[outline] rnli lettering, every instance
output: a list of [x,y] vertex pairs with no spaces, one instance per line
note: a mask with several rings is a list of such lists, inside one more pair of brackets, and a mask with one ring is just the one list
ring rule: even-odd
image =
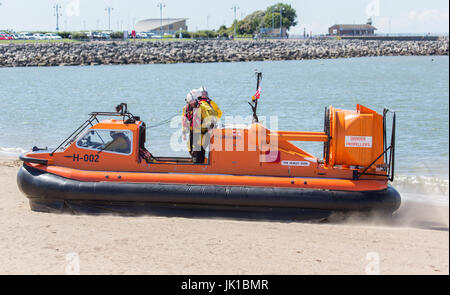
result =
[[372,136],[345,136],[345,147],[351,147],[368,148],[372,148]]
[[87,154],[83,155],[77,154],[73,154],[72,158],[74,162],[84,161],[85,162],[99,162],[99,155]]

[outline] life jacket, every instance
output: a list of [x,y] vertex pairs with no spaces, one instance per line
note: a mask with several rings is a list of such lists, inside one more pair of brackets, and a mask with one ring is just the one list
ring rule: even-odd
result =
[[205,108],[209,105],[207,103],[206,106],[200,101],[199,101],[196,107],[192,110],[192,114],[191,127],[192,128],[196,130],[202,128],[202,124],[204,119],[202,116],[203,112],[205,112]]
[[202,124],[204,119],[214,115],[214,110],[207,102],[199,101],[195,108],[188,104],[184,107],[183,112],[182,124],[184,129],[188,128],[191,130],[201,128],[203,131]]
[[[195,129],[201,128],[202,132],[207,132],[209,128],[214,128],[214,126],[217,122],[217,120],[222,114],[221,110],[220,110],[215,102],[208,98],[198,98],[198,104],[194,107],[187,103],[183,110],[184,112],[182,120],[183,129],[185,130],[189,128],[191,131]],[[207,117],[209,121],[208,127],[203,126],[204,121]]]
[[212,100],[209,98],[199,98],[198,101],[200,103],[202,102],[206,102],[211,108],[212,109],[216,112],[216,111],[213,106],[211,102]]
[[[193,120],[193,113],[194,108],[189,104],[186,104],[185,108],[184,109],[184,113],[183,124],[186,128],[189,127],[190,127],[192,130]],[[188,123],[189,123],[189,126],[188,126],[187,122]],[[186,123],[186,119],[187,121]]]
[[207,102],[212,108],[211,103],[211,99],[209,98],[199,98],[198,100],[199,102],[203,101]]
[[206,98],[199,98],[199,102],[203,101],[207,103],[215,113],[214,115],[218,118],[216,119],[220,119],[222,112],[216,103],[208,97]]

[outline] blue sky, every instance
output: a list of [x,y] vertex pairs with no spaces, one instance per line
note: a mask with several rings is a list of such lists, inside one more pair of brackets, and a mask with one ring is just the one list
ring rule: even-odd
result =
[[[196,0],[185,1],[173,0],[155,1],[151,0],[5,0],[0,0],[0,29],[13,29],[17,31],[28,30],[54,30],[56,21],[54,14],[53,5],[60,3],[61,7],[60,30],[107,29],[108,23],[105,7],[109,6],[114,8],[111,15],[111,26],[113,30],[124,29],[132,29],[134,21],[149,18],[160,18],[160,11],[157,5],[160,1],[164,3],[163,18],[188,18],[187,22],[189,30],[215,29],[224,24],[229,26],[234,18],[233,5],[238,5],[237,16],[238,20],[256,10],[262,10],[280,1],[254,0],[224,0],[220,1]],[[302,34],[304,29],[315,34],[326,33],[328,27],[336,23],[365,23],[369,14],[374,14],[374,24],[378,29],[377,33],[448,33],[449,21],[449,5],[447,0],[318,0],[286,0],[282,3],[291,4],[296,10],[299,18],[297,26],[291,29],[291,34]]]

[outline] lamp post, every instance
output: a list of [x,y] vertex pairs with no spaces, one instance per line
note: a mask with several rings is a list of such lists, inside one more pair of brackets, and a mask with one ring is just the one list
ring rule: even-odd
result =
[[234,7],[230,8],[234,10],[234,36],[232,37],[236,37],[237,21],[236,16],[236,12],[239,8],[240,9],[237,5],[233,5],[233,6]]
[[282,37],[282,11],[283,9],[280,5],[280,40]]
[[59,16],[63,16],[62,15],[59,11],[61,9],[61,5],[57,4],[52,7],[55,9],[55,14],[54,14],[56,17],[56,30],[58,33],[59,29]]
[[166,5],[160,2],[161,3],[158,3],[157,7],[161,8],[160,9],[160,35],[162,35],[162,11],[165,6],[166,8]]
[[108,31],[111,31],[111,11],[115,9],[112,7],[107,7],[106,9],[105,7],[105,11],[107,11],[108,15]]
[[275,7],[273,5],[272,10],[272,32],[271,33],[273,37],[274,31],[274,11]]

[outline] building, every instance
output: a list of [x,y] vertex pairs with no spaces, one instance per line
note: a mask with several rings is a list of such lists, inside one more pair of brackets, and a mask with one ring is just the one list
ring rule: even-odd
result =
[[370,18],[366,24],[337,24],[329,28],[329,35],[336,36],[368,36],[373,35],[375,34],[375,30],[377,30],[378,29],[373,26],[372,27],[372,22]]
[[186,22],[187,18],[179,18],[175,19],[149,19],[138,21],[135,26],[135,30],[138,32],[153,32],[158,34],[162,32],[162,33],[173,34],[177,31],[182,30],[187,30]]

